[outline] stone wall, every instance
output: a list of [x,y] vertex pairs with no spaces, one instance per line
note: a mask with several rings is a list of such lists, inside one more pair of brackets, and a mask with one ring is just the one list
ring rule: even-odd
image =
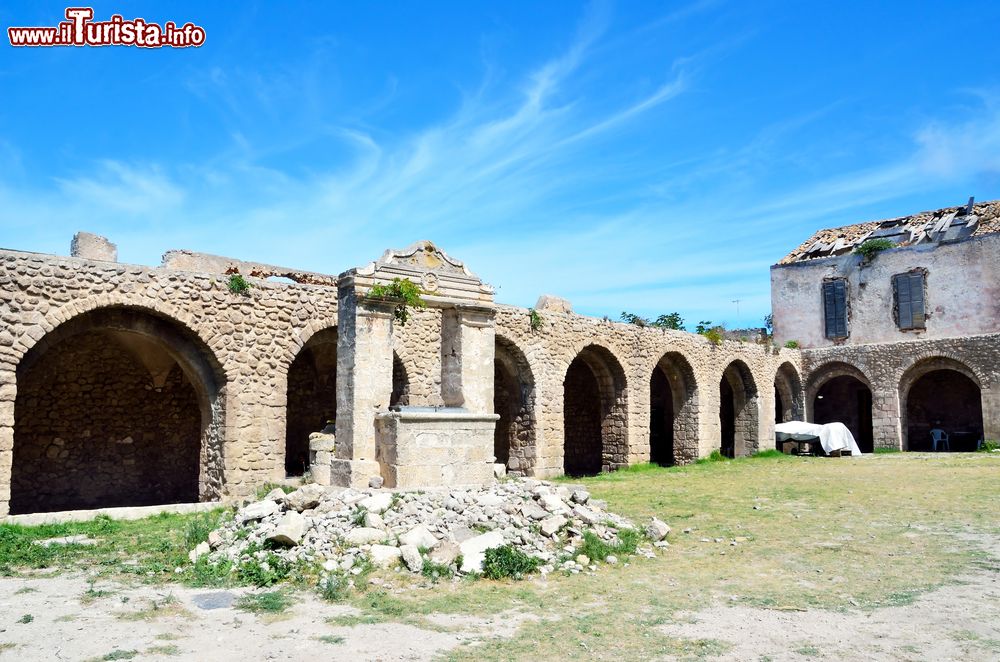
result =
[[[907,430],[907,399],[912,387],[920,377],[934,370],[951,370],[968,377],[980,391],[980,406],[985,439],[1000,439],[1000,334],[989,334],[962,338],[912,341],[904,343],[861,345],[806,350],[802,351],[802,370],[808,420],[813,420],[816,408],[816,396],[820,388],[834,378],[849,375],[868,387],[872,395],[872,419],[875,448],[908,449]],[[924,440],[918,440],[914,448],[925,448]]]
[[[0,250],[0,513],[7,512],[15,436],[15,400],[42,360],[24,362],[32,353],[44,356],[63,330],[77,323],[96,333],[109,323],[104,312],[126,311],[128,320],[113,322],[144,343],[167,339],[168,353],[179,361],[198,398],[201,441],[197,495],[201,500],[237,497],[250,493],[258,484],[285,476],[289,427],[286,421],[289,392],[306,400],[312,378],[329,383],[330,375],[316,374],[316,365],[290,386],[288,372],[303,347],[315,334],[338,327],[338,292],[325,277],[311,277],[308,283],[278,283],[248,275],[253,286],[246,295],[229,292],[226,275],[127,265]],[[509,469],[527,475],[550,476],[563,473],[565,424],[574,425],[577,417],[564,411],[564,383],[571,362],[581,355],[601,386],[602,467],[610,468],[649,460],[652,373],[666,364],[674,401],[674,462],[689,462],[720,447],[719,388],[724,369],[737,359],[744,364],[753,393],[753,417],[742,419],[755,443],[773,437],[774,383],[778,366],[797,372],[800,352],[733,340],[716,347],[698,335],[626,325],[564,312],[542,311],[542,328],[532,329],[527,309],[499,305],[495,322],[497,345],[503,347],[521,390],[521,407],[516,419]],[[446,367],[456,379],[495,372],[446,364],[440,312],[417,310],[406,326],[392,325],[392,348],[405,370],[407,398],[412,405],[442,405],[442,375]],[[292,426],[296,439],[314,424],[301,420],[293,403]],[[493,385],[466,391],[493,402]],[[162,367],[142,365],[155,382]],[[478,348],[475,360],[485,359],[490,350]],[[309,395],[325,403],[327,395]]]

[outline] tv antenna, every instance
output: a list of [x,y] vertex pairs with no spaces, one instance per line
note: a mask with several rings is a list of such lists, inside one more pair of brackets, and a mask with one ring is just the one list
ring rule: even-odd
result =
[[740,314],[739,305],[742,300],[738,298],[730,301],[736,305],[737,319],[737,326],[741,325],[740,324]]

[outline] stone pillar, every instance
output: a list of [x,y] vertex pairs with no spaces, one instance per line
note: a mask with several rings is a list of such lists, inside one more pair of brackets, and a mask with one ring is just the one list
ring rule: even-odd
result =
[[393,324],[392,305],[382,302],[359,299],[354,278],[344,277],[339,287],[338,316],[337,389],[337,423],[335,453],[330,467],[330,480],[332,485],[344,487],[367,487],[369,479],[381,473],[376,459],[376,441],[375,416],[377,412],[387,410],[392,392],[392,328]]
[[0,370],[0,517],[8,515],[11,490],[14,426],[14,403],[16,392],[16,377],[14,371]]
[[468,412],[480,413],[493,412],[495,334],[494,318],[495,310],[491,307],[460,305],[455,308],[444,310],[442,320],[442,400],[447,407],[464,407]]
[[984,439],[989,440],[1000,441],[1000,386],[994,384],[994,386],[982,389],[981,394],[982,408],[984,431]]
[[873,436],[873,445],[874,449],[884,448],[888,449],[903,450],[902,443],[901,425],[898,392],[894,390],[873,390],[872,414]]

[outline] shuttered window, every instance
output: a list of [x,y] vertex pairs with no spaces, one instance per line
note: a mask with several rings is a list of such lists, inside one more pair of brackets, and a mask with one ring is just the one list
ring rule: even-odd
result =
[[825,334],[827,338],[842,338],[847,337],[847,291],[845,279],[824,282],[823,287],[823,295],[825,322]]
[[920,272],[893,275],[893,285],[896,304],[897,324],[900,329],[920,329],[925,328],[924,281],[924,273]]

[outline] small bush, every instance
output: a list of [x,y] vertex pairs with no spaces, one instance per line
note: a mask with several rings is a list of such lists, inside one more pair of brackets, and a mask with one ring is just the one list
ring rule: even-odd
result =
[[20,619],[16,622],[22,624],[27,624],[33,622],[34,618],[31,614],[24,614]]
[[218,523],[215,515],[210,513],[197,516],[188,522],[185,534],[185,543],[188,548],[193,548],[203,542],[207,541],[209,535],[216,527]]
[[483,566],[483,573],[485,577],[495,580],[505,578],[521,579],[525,575],[535,571],[540,564],[540,560],[530,556],[510,545],[506,545],[496,548],[486,549]]
[[338,573],[332,573],[318,583],[318,589],[321,596],[324,600],[332,602],[341,602],[348,596],[350,589],[349,579],[346,575]]
[[996,440],[984,440],[980,445],[978,449],[979,452],[989,452],[991,453],[1000,450],[1000,443]]
[[702,335],[713,345],[719,346],[723,340],[722,327],[714,327],[704,331],[701,335]]
[[792,349],[798,349],[800,346],[798,341],[794,340],[788,340],[784,345],[785,348]]
[[354,526],[359,527],[363,527],[366,515],[368,511],[365,507],[358,505],[355,509],[351,516],[351,521]]
[[259,560],[252,552],[250,558],[238,565],[236,573],[241,582],[261,587],[271,586],[288,577],[292,569],[291,563],[273,553],[268,553],[263,560]]
[[855,248],[854,253],[862,255],[865,260],[870,260],[882,251],[895,248],[896,244],[891,240],[883,238],[865,240],[860,246]]
[[543,325],[543,319],[540,313],[533,308],[529,310],[529,325],[532,331],[537,331],[541,329]]
[[227,281],[227,287],[232,294],[244,295],[248,294],[252,286],[240,273],[235,273],[230,275]]
[[451,566],[432,562],[428,560],[425,560],[421,571],[423,576],[436,582],[440,579],[450,579],[454,576],[454,572]]
[[253,594],[249,594],[242,597],[236,602],[235,608],[252,613],[281,613],[288,609],[294,602],[289,594],[285,591],[276,590],[268,592]]

